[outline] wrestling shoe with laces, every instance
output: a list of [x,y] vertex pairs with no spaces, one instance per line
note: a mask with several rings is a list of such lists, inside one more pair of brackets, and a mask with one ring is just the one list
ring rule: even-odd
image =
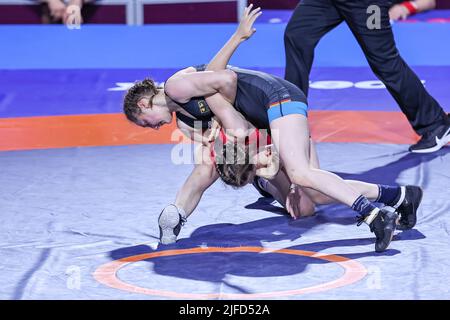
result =
[[186,218],[181,214],[179,209],[174,205],[170,205],[163,210],[160,215],[158,219],[159,228],[160,232],[160,242],[163,244],[170,244],[175,243],[183,225],[185,224]]
[[[375,252],[382,252],[386,250],[392,240],[398,219],[398,215],[394,212],[388,210],[384,208],[380,208],[376,216],[373,220],[369,225],[370,231],[374,233],[376,237],[375,246]],[[360,226],[365,220],[367,216],[359,216],[357,225]]]
[[400,216],[399,224],[397,226],[397,230],[407,230],[411,229],[415,226],[417,219],[417,211],[422,199],[423,193],[422,189],[417,186],[409,186],[411,185],[405,187],[405,196],[403,200],[396,210],[396,211]]

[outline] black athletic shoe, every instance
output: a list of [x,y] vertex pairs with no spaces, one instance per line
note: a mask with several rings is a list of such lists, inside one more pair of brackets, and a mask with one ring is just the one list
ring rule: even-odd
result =
[[175,243],[183,225],[184,225],[187,219],[179,214],[178,209],[174,206],[167,206],[161,213],[158,219],[159,228],[160,232],[160,242],[163,244],[168,244]]
[[394,212],[389,211],[385,209],[381,208],[378,214],[369,226],[372,233],[373,231],[376,237],[375,248],[375,252],[382,252],[386,250],[390,243],[393,237],[396,228],[396,224],[398,219],[398,215]]
[[254,180],[253,180],[252,184],[259,193],[264,197],[268,198],[272,198],[272,195],[263,189],[260,183],[260,179],[264,179],[258,176],[255,176]]
[[415,226],[417,219],[417,210],[422,200],[423,192],[421,188],[417,186],[405,186],[405,198],[401,204],[396,211],[400,216],[399,224],[397,225],[397,229],[402,230],[407,230],[412,228]]
[[439,126],[430,132],[426,132],[417,143],[409,147],[409,151],[415,153],[429,153],[437,151],[447,144],[450,140],[450,124],[447,123]]

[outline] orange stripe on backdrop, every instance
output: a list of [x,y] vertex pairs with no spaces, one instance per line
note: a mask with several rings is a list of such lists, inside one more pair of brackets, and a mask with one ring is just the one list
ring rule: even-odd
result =
[[[11,118],[0,119],[0,150],[19,150],[57,148],[84,146],[107,146],[141,144],[155,144],[174,143],[171,138],[175,128],[174,122],[157,131],[141,128],[128,122],[122,114],[99,114],[97,115],[83,115]],[[352,142],[410,144],[418,139],[403,114],[399,112],[352,111],[310,111],[309,116],[313,140],[320,142]]]

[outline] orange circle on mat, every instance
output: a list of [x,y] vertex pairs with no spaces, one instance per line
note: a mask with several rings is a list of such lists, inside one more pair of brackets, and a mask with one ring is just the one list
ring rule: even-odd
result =
[[[366,276],[367,272],[366,268],[360,263],[356,261],[342,256],[292,249],[272,249],[268,248],[244,246],[245,247],[232,247],[224,248],[214,247],[168,250],[131,256],[109,262],[100,266],[93,274],[95,279],[99,282],[110,287],[134,293],[174,298],[195,299],[243,299],[270,298],[303,294],[321,292],[348,285],[356,282],[362,279]],[[196,254],[215,253],[218,252],[229,253],[238,252],[242,252],[274,254],[285,254],[310,257],[336,263],[344,268],[345,272],[340,278],[321,284],[304,288],[289,290],[258,293],[247,294],[207,293],[203,294],[199,293],[183,293],[172,291],[145,288],[126,283],[118,278],[117,273],[120,269],[131,263],[154,258],[188,254]]]

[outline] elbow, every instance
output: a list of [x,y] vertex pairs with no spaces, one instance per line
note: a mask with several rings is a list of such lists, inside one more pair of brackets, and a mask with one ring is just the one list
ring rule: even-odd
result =
[[230,85],[235,86],[237,85],[237,79],[238,81],[237,73],[231,70],[228,69],[224,71],[228,72],[227,73],[228,81]]
[[223,87],[230,87],[237,86],[237,75],[234,71],[228,69],[224,70],[218,71],[220,74],[222,80],[220,86]]

